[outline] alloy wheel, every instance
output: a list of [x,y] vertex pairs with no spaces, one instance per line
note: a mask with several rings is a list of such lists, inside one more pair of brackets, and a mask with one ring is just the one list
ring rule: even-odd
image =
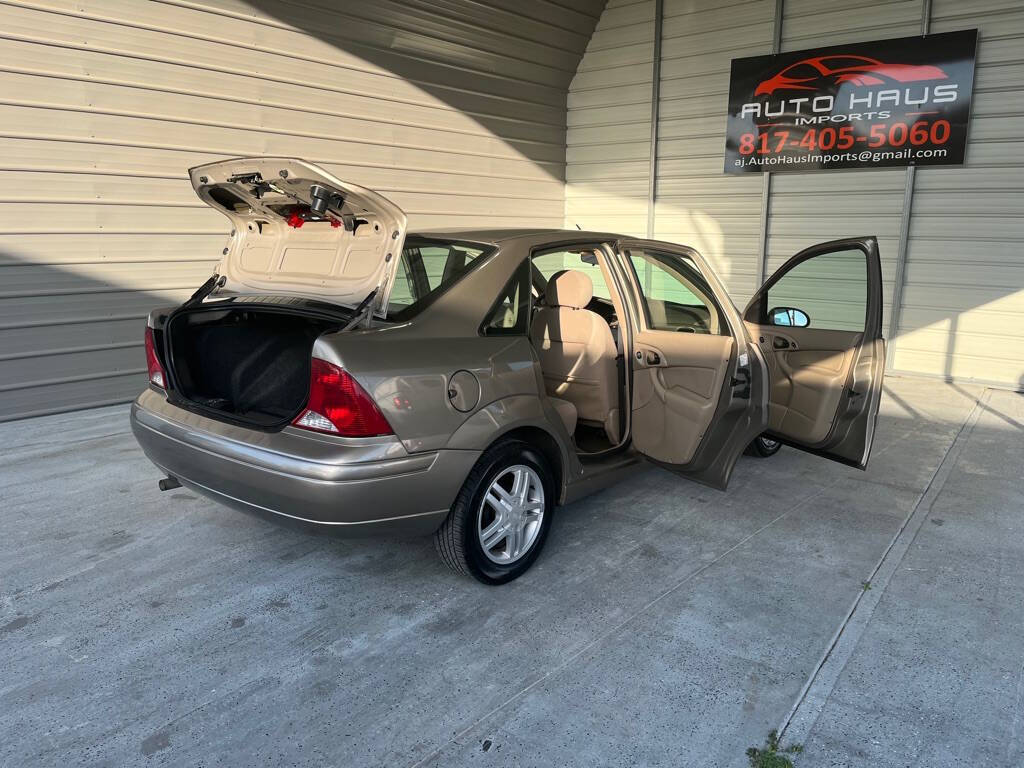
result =
[[477,513],[477,535],[485,556],[494,563],[505,565],[515,562],[529,552],[540,533],[545,512],[544,486],[537,472],[529,466],[519,464],[504,469],[495,477],[485,493]]

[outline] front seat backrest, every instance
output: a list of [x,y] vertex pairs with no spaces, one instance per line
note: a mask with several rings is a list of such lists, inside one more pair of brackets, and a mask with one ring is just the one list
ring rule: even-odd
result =
[[531,340],[538,354],[547,394],[570,402],[576,406],[579,420],[603,427],[612,444],[618,443],[618,380],[616,364],[616,346],[607,322],[598,314],[585,309],[594,294],[591,279],[584,273],[573,270],[564,270],[553,275],[548,282],[542,306],[536,312],[531,325]]

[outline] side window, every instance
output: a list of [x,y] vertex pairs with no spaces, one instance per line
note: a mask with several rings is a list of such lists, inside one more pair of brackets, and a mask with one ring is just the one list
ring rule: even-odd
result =
[[780,279],[769,287],[764,307],[766,312],[765,323],[773,325],[834,330],[863,331],[865,327],[867,296],[867,258],[860,249],[850,249],[818,255],[797,264],[782,275]]
[[470,252],[466,249],[453,246],[425,246],[419,248],[426,280],[430,291],[436,288],[443,282],[449,282],[453,275],[461,274],[472,257]]
[[529,283],[529,262],[525,260],[502,290],[481,326],[481,333],[488,336],[509,335],[526,335],[530,298]]
[[477,260],[485,251],[467,244],[454,242],[434,241],[412,237],[407,240],[399,261],[388,304],[388,314],[393,319],[407,319],[445,290],[473,267]]
[[610,300],[611,296],[602,271],[592,253],[592,248],[582,251],[556,251],[539,254],[533,257],[533,264],[547,282],[557,272],[570,269],[582,272],[590,277],[593,285],[593,295],[599,298]]
[[720,335],[722,326],[721,317],[710,288],[693,262],[682,256],[633,249],[626,252],[642,294],[647,324],[649,329]]
[[400,259],[391,294],[389,298],[389,308],[394,310],[411,305],[418,299],[426,295],[430,290],[423,267],[419,248],[405,248]]

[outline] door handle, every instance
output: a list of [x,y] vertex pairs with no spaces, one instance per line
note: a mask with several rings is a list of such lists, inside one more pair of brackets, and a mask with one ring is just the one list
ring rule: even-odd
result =
[[648,351],[646,355],[646,363],[649,365],[659,365],[661,361],[661,357],[657,352],[653,351]]
[[779,337],[775,337],[773,340],[773,347],[776,349],[786,349],[791,346],[789,341],[783,338]]

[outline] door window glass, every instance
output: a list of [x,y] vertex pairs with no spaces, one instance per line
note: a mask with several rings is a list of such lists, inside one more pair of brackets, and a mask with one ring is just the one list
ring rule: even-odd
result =
[[801,262],[783,274],[780,279],[769,287],[764,308],[767,324],[787,325],[819,329],[861,331],[865,329],[867,293],[867,263],[865,254],[860,249],[849,249],[819,255]]
[[708,334],[720,334],[722,326],[719,310],[712,297],[712,292],[693,261],[682,256],[633,249],[626,252],[635,274],[643,296],[647,325],[650,329]]

